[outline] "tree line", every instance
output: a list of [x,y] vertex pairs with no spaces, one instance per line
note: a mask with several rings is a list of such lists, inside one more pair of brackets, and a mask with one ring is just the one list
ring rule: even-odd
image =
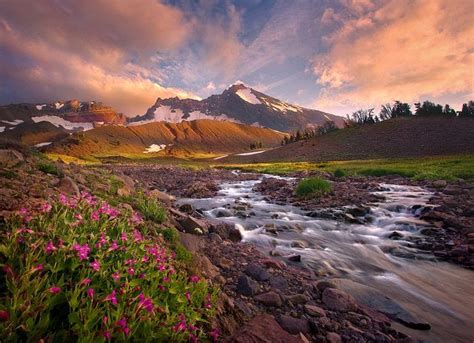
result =
[[422,103],[414,103],[415,109],[414,113],[412,112],[411,107],[408,103],[404,103],[400,101],[396,101],[392,104],[388,103],[381,106],[380,114],[375,114],[374,108],[365,109],[361,109],[350,114],[346,115],[346,127],[357,126],[361,125],[372,124],[381,121],[399,117],[408,117],[414,115],[427,117],[432,116],[467,117],[474,118],[474,100],[463,104],[461,111],[456,111],[447,104],[444,106],[429,101],[425,101]]
[[[421,103],[414,103],[415,109],[414,114],[409,104],[396,100],[393,104],[389,103],[382,105],[379,114],[377,115],[374,108],[365,109],[361,109],[350,114],[346,115],[345,127],[351,127],[372,124],[382,121],[400,117],[409,117],[414,115],[426,117],[435,116],[464,117],[474,118],[474,100],[463,104],[461,111],[456,111],[447,104],[444,106],[428,101]],[[285,137],[281,143],[283,145],[310,138],[323,135],[333,131],[338,130],[338,128],[333,121],[326,121],[323,125],[313,129],[307,129],[303,131],[298,130]]]

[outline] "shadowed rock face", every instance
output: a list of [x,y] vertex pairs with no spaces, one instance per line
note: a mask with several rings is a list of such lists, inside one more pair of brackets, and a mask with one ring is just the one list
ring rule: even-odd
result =
[[234,84],[219,95],[213,95],[201,101],[190,99],[169,98],[165,99],[158,98],[155,104],[149,108],[146,114],[133,118],[129,122],[151,121],[149,120],[179,122],[183,120],[206,119],[225,120],[257,126],[262,126],[283,131],[288,131],[321,125],[328,121],[334,121],[336,125],[342,127],[344,123],[343,118],[319,111],[289,104],[277,99],[259,92],[242,84]]

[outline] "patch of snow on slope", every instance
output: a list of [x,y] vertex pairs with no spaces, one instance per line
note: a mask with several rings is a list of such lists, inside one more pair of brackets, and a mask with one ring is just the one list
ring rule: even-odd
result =
[[245,89],[239,89],[236,93],[237,95],[245,101],[252,104],[261,104],[261,102],[251,91],[251,89],[247,88],[243,88]]
[[152,145],[148,146],[144,152],[145,153],[151,153],[158,152],[165,149],[168,146],[165,144],[150,144]]
[[42,105],[36,105],[36,109],[39,110],[41,110],[46,106],[48,105],[44,104]]
[[33,145],[38,148],[41,147],[46,146],[52,144],[52,142],[44,142],[40,143]]
[[246,156],[259,154],[264,152],[267,150],[262,150],[260,151],[256,151],[245,153],[236,154],[235,156]]
[[0,128],[0,133],[1,133],[5,131],[5,127],[3,126],[1,127]]
[[3,120],[1,121],[10,125],[14,125],[15,126],[20,124],[24,122],[23,120],[18,119],[11,121]]
[[60,126],[68,130],[72,130],[76,129],[83,128],[84,131],[89,130],[93,128],[93,124],[92,123],[82,122],[72,122],[64,120],[64,119],[57,116],[51,115],[44,115],[42,116],[38,116],[30,118],[36,123],[43,121],[45,121],[49,122],[55,126],[58,127]]
[[58,111],[60,109],[65,105],[59,102],[57,102],[56,101],[55,106]]
[[302,110],[300,107],[291,105],[287,103],[279,101],[278,102],[270,101],[272,100],[263,99],[264,104],[269,107],[277,111],[284,112],[292,111],[293,112],[301,112]]
[[229,155],[225,155],[221,156],[213,158],[213,160],[219,160],[224,158],[228,156]]

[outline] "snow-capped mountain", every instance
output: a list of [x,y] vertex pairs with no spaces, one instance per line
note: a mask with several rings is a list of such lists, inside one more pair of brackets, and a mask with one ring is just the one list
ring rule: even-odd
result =
[[158,98],[155,104],[149,108],[146,114],[129,119],[129,125],[140,125],[144,123],[157,121],[178,122],[199,119],[207,119],[229,121],[256,126],[266,127],[282,131],[289,131],[322,125],[327,121],[333,121],[338,126],[344,126],[344,118],[316,110],[305,108],[287,103],[257,91],[240,83],[231,86],[219,95],[213,95],[203,100],[171,98],[165,99]]

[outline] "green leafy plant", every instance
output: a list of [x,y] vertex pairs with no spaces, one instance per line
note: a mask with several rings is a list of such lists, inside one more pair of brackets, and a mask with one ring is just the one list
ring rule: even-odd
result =
[[166,219],[166,210],[158,200],[142,192],[136,192],[133,197],[127,197],[126,200],[134,207],[139,210],[145,219],[159,223],[163,223]]
[[36,214],[23,208],[17,217],[8,222],[6,230],[2,231],[0,247],[3,274],[0,280],[0,342],[34,341],[68,342],[140,341],[176,342],[217,339],[217,330],[209,327],[208,321],[214,314],[214,307],[217,291],[209,287],[205,281],[196,275],[189,275],[177,258],[181,251],[173,252],[154,229],[148,227],[138,213],[121,212],[104,202],[100,202],[87,193],[80,198],[68,198],[62,195],[59,202],[43,204]]
[[311,197],[317,197],[322,196],[331,192],[332,188],[331,184],[326,180],[319,177],[313,177],[302,180],[298,183],[296,190],[296,194],[300,197],[306,198]]

